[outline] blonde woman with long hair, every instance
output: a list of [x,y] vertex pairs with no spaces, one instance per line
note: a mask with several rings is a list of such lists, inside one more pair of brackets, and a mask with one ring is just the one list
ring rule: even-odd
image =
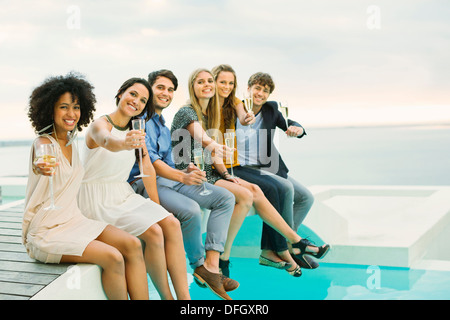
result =
[[[262,219],[285,237],[294,248],[298,248],[302,239],[297,233],[293,231],[267,199],[259,187],[244,180],[230,176],[223,163],[223,156],[235,151],[215,141],[222,141],[222,133],[220,133],[220,108],[217,87],[212,73],[204,69],[196,70],[191,76],[189,83],[190,102],[192,112],[195,112],[197,119],[202,119],[202,126],[192,118],[182,117],[175,115],[172,127],[172,134],[176,129],[186,128],[194,139],[191,139],[191,148],[194,147],[195,142],[212,152],[210,161],[214,162],[214,170],[212,165],[205,166],[207,181],[212,184],[223,187],[235,194],[236,203],[228,230],[227,237],[222,256],[222,260],[228,260],[231,248],[235,238],[248,212],[253,205]],[[182,151],[178,145],[183,141],[173,141],[174,157],[180,169],[187,167],[183,154],[176,154],[175,150]],[[297,277],[301,275],[300,267],[295,263],[285,263],[280,267],[287,270],[290,274]],[[317,252],[321,249],[315,246],[302,247],[302,251],[295,252],[303,255],[306,251]]]

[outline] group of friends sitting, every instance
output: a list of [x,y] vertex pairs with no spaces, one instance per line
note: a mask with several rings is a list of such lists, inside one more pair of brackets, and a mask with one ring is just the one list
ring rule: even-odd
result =
[[[220,65],[211,69],[197,69],[188,77],[189,101],[177,111],[169,129],[163,116],[164,110],[170,106],[178,86],[178,80],[172,71],[164,69],[152,72],[145,78],[127,79],[117,91],[114,111],[94,119],[96,100],[93,85],[81,74],[73,72],[66,75],[50,77],[32,91],[29,101],[28,116],[37,135],[30,153],[29,172],[22,232],[24,244],[30,257],[45,263],[91,263],[101,266],[103,289],[108,299],[149,299],[147,273],[151,279],[161,299],[190,299],[187,272],[186,256],[193,271],[194,280],[199,286],[208,288],[222,299],[232,300],[227,293],[238,288],[240,283],[230,275],[230,258],[232,245],[251,207],[263,220],[259,264],[284,270],[294,277],[301,277],[303,268],[314,269],[319,266],[316,260],[324,257],[331,247],[327,244],[318,246],[300,236],[297,231],[313,204],[314,198],[310,191],[291,176],[274,143],[275,128],[279,128],[289,137],[300,138],[306,135],[304,128],[281,113],[277,102],[267,100],[275,88],[272,76],[259,72],[249,77],[246,100],[237,99],[237,74],[230,65]],[[202,237],[202,209],[209,209],[204,243]],[[87,126],[79,156],[77,133]],[[169,288],[169,274],[175,293]]]

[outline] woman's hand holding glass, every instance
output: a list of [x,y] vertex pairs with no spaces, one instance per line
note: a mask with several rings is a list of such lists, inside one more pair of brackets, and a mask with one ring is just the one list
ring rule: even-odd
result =
[[60,208],[55,205],[54,201],[53,186],[53,177],[56,173],[55,167],[57,166],[56,157],[56,151],[54,146],[51,142],[50,144],[37,144],[35,147],[35,158],[33,162],[37,172],[41,174],[49,177],[50,199],[51,201],[49,206],[44,208],[44,210],[54,210]]
[[140,174],[134,177],[137,178],[148,177],[148,175],[144,174],[143,170],[142,151],[143,146],[144,148],[145,142],[145,120],[141,118],[138,119],[133,119],[132,122],[132,127],[133,131],[137,131],[138,133],[138,137],[136,145],[137,145],[136,148],[139,148],[139,160]]

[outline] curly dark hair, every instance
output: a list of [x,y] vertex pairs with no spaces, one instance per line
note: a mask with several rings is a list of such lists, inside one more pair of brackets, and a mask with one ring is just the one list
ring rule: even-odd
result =
[[[29,98],[29,105],[28,116],[35,131],[38,132],[53,123],[54,105],[63,94],[69,92],[72,97],[72,101],[78,100],[80,106],[81,112],[80,118],[77,124],[78,131],[82,131],[82,127],[86,126],[92,121],[95,110],[96,98],[93,92],[94,87],[88,82],[82,74],[75,72],[71,72],[64,76],[52,76],[45,79],[41,85],[34,89]],[[51,133],[53,129],[52,127],[40,133]]]

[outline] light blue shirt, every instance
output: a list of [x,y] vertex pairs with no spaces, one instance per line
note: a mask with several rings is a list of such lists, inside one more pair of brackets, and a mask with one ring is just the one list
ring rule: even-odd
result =
[[241,166],[249,165],[261,165],[259,159],[260,138],[259,129],[262,129],[263,119],[260,111],[255,117],[255,122],[250,129],[250,126],[243,126],[238,119],[236,122],[236,134],[237,142],[238,160]]
[[[147,121],[145,126],[146,136],[145,140],[151,162],[153,163],[157,160],[161,160],[171,167],[175,169],[175,165],[173,161],[172,155],[171,134],[169,128],[165,125],[165,121],[162,115],[160,117],[156,112],[149,121]],[[134,180],[134,176],[139,174],[139,166],[137,162],[136,162],[130,173],[128,181],[130,182]]]

